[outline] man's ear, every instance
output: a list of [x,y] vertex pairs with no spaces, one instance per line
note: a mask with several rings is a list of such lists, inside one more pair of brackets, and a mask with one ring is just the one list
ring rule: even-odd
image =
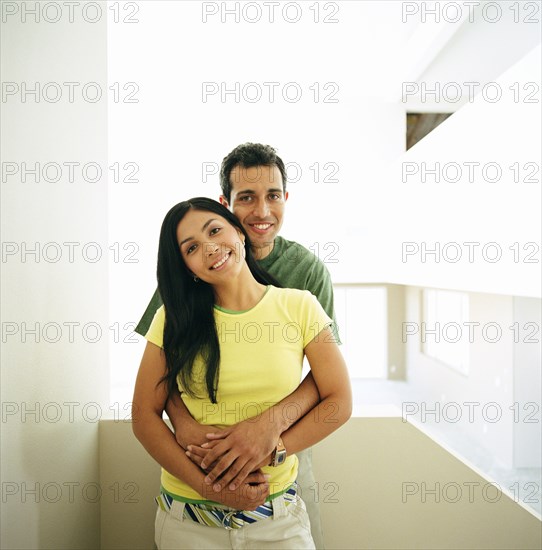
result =
[[286,192],[284,194],[284,201],[286,202],[289,196],[289,194],[290,193]]
[[220,203],[224,206],[229,209],[229,203],[225,196],[224,195],[220,195],[219,200]]

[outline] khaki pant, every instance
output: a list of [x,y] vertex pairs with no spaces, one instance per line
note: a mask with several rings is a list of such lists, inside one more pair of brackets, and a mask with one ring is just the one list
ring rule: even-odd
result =
[[324,550],[324,544],[320,516],[320,512],[318,498],[319,493],[316,489],[316,483],[312,468],[312,448],[296,453],[299,460],[299,467],[297,481],[299,495],[300,495],[305,503],[310,522],[312,537],[316,548],[320,550]]
[[167,512],[158,507],[155,523],[155,542],[159,550],[223,549],[243,550],[248,549],[289,549],[310,550],[315,548],[310,531],[310,526],[305,506],[302,499],[298,497],[296,502],[289,503],[286,507],[283,495],[273,499],[273,516],[256,522],[238,529],[227,529],[219,527],[210,527],[183,517],[184,503],[177,501],[173,501],[171,509]]

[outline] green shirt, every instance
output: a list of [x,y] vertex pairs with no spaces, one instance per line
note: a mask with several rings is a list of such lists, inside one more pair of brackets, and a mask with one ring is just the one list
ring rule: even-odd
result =
[[[267,256],[258,262],[261,267],[274,277],[284,288],[294,288],[302,290],[309,290],[318,300],[327,314],[335,321],[333,301],[333,291],[330,274],[322,261],[317,258],[314,254],[298,243],[286,240],[280,236],[275,239],[272,252]],[[162,303],[158,290],[156,290],[141,319],[135,329],[138,334],[145,336],[156,312]]]

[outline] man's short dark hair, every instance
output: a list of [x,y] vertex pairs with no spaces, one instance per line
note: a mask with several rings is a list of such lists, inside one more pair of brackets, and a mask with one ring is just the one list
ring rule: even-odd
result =
[[283,192],[286,193],[286,187],[287,179],[285,166],[282,160],[277,154],[275,149],[271,146],[257,143],[246,143],[238,146],[234,149],[223,159],[220,174],[220,183],[223,195],[229,203],[231,199],[231,192],[232,186],[230,178],[231,173],[234,168],[239,165],[245,168],[250,168],[256,166],[275,166],[279,169],[282,179],[282,184]]

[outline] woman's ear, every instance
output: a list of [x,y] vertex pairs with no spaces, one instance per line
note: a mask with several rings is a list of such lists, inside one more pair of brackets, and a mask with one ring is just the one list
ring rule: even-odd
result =
[[246,238],[244,234],[240,230],[236,228],[237,231],[239,235],[240,240],[241,240],[244,246],[246,239]]

